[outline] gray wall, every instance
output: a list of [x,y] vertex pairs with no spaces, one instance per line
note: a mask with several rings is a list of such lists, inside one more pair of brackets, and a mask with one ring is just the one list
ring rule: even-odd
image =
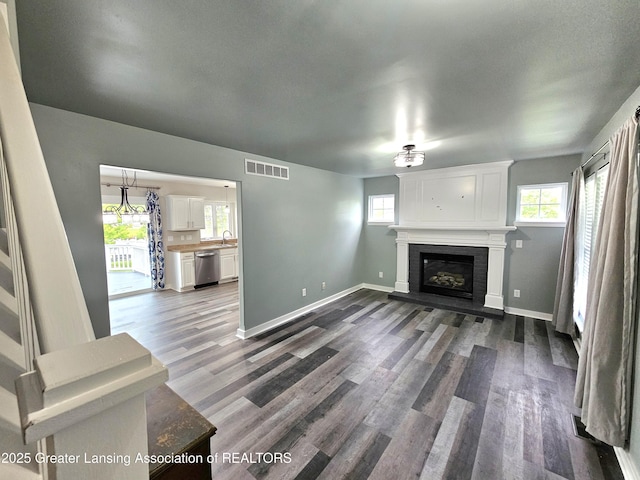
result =
[[[536,227],[518,226],[517,231],[507,234],[507,248],[505,258],[505,274],[504,287],[505,305],[514,308],[549,314],[553,312],[557,276],[564,228],[558,227]],[[513,225],[516,213],[517,185],[564,182],[571,183],[571,172],[580,164],[580,155],[567,156],[527,160],[515,162],[510,168],[507,219],[507,224]],[[516,240],[523,240],[522,249],[515,249]],[[514,298],[513,289],[519,289],[521,294],[520,298]]]
[[[366,221],[368,206],[368,196],[380,194],[395,194],[396,202],[395,224],[399,221],[399,178],[395,176],[384,176],[386,177],[368,178],[364,180],[364,222],[362,246],[363,257],[362,278],[364,283],[393,288],[395,284],[397,259],[396,252],[396,231],[390,229],[385,225],[367,225]],[[379,272],[383,272],[383,278],[379,278]]]
[[[241,224],[241,292],[244,297],[244,328],[248,329],[361,283],[360,242],[363,206],[363,180],[290,163],[290,181],[244,175],[244,157],[279,164],[284,162],[128,126],[39,105],[32,103],[31,108],[49,172],[96,334],[100,337],[110,334],[101,213],[99,165],[104,164],[192,176],[239,181]],[[307,296],[303,298],[300,291],[307,287]],[[322,281],[327,283],[327,290],[321,291]]]

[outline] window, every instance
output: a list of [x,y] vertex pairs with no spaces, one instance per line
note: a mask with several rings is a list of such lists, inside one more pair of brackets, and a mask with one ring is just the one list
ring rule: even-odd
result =
[[575,320],[579,330],[583,330],[587,296],[587,284],[590,268],[590,264],[594,253],[596,236],[602,208],[609,167],[608,163],[585,179],[584,201],[580,206],[580,215],[581,229],[579,241],[580,268],[578,275],[576,290],[577,317]]
[[516,222],[520,222],[530,224],[534,223],[540,225],[553,225],[564,226],[566,213],[567,183],[558,183],[554,184],[526,185],[518,185]]
[[[200,231],[201,240],[221,239],[225,230],[232,231],[231,237],[235,237],[235,212],[233,203],[217,202],[212,202],[206,201],[204,206],[205,222],[205,228]],[[227,238],[230,236],[227,233]]]
[[395,196],[392,194],[386,194],[382,195],[369,195],[368,224],[393,224],[395,219]]

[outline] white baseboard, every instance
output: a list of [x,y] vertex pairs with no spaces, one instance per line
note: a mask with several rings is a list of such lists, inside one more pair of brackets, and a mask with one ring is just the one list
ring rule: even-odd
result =
[[362,288],[364,288],[379,291],[390,293],[396,290],[392,287],[366,283],[364,283],[359,286]]
[[528,317],[548,321],[552,321],[553,315],[549,313],[540,312],[517,308],[506,306],[504,308],[505,313],[510,314]]
[[359,284],[355,286],[342,291],[318,301],[264,323],[246,330],[239,328],[237,331],[236,336],[242,339],[247,339],[266,332],[289,322],[307,313],[341,298],[363,288],[378,289],[387,287],[382,287],[376,288],[372,285]]
[[633,459],[628,451],[622,448],[618,447],[613,447],[625,480],[640,480],[640,473],[637,468]]

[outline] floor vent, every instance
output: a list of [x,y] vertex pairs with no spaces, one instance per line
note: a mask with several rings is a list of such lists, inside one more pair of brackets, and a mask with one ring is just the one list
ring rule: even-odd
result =
[[289,180],[289,167],[286,167],[248,159],[245,159],[245,173],[247,174],[263,176],[285,180]]

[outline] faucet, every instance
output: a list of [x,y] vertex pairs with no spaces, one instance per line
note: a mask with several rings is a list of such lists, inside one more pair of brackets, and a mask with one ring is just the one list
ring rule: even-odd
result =
[[232,235],[232,232],[228,230],[224,230],[226,231],[223,231],[222,236],[222,242],[223,246],[225,243],[225,234],[228,233],[230,234],[228,235]]

